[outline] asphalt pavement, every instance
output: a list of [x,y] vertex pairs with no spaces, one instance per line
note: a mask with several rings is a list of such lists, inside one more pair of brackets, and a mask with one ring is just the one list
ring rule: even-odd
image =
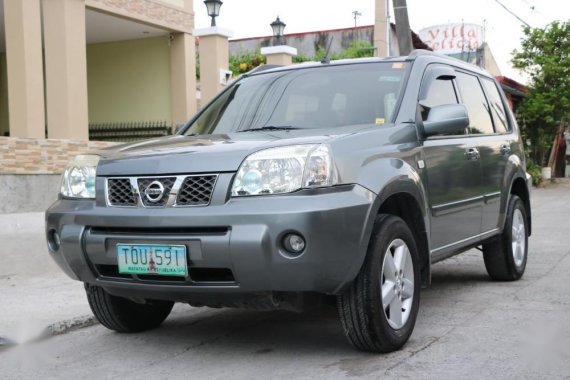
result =
[[49,259],[43,236],[43,213],[0,215],[0,379],[45,378],[83,379],[156,377],[165,378],[228,378],[232,379],[341,378],[514,379],[570,379],[570,249],[565,239],[570,233],[570,183],[564,182],[533,191],[533,234],[529,242],[529,258],[525,275],[520,281],[506,283],[492,282],[487,275],[480,252],[473,250],[434,265],[432,287],[421,292],[421,305],[416,328],[408,344],[400,351],[386,355],[376,355],[355,351],[345,340],[334,307],[324,307],[308,313],[262,312],[244,310],[195,308],[179,304],[161,328],[145,333],[131,335],[119,334],[107,330],[93,320],[85,298],[82,285],[65,277]]

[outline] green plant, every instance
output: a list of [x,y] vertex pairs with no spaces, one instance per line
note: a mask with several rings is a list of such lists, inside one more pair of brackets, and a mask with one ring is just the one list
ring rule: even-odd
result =
[[254,53],[242,53],[235,55],[230,56],[229,68],[232,72],[234,76],[237,76],[253,69],[258,66],[266,63],[266,57],[258,51]]
[[530,141],[530,156],[539,166],[545,165],[560,121],[570,116],[570,22],[553,22],[545,28],[524,28],[524,36],[521,42],[522,50],[513,52],[513,58],[512,62],[516,68],[522,69],[530,78],[530,88],[518,110],[518,116],[526,138]]
[[[262,55],[258,50],[254,53],[242,53],[230,56],[230,69],[234,76],[245,73],[262,64],[266,64],[266,57]],[[351,43],[347,49],[339,53],[333,53],[329,55],[330,60],[347,59],[353,58],[370,57],[374,55],[374,48],[371,43],[364,41],[356,41]],[[293,63],[301,63],[309,61],[314,61],[319,62],[326,56],[326,48],[320,47],[316,51],[315,56],[311,57],[301,54],[293,57]]]
[[542,176],[541,167],[538,165],[532,160],[528,160],[527,163],[527,172],[531,175],[532,179],[532,182],[533,186],[538,186],[542,181]]
[[343,58],[353,58],[372,57],[374,54],[374,46],[366,41],[355,41],[350,44],[348,49],[342,52]]

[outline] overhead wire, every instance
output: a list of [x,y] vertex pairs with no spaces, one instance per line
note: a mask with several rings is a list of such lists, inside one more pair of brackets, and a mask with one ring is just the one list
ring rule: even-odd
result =
[[549,17],[545,14],[539,10],[538,10],[536,6],[532,4],[527,0],[520,0],[523,2],[530,8],[531,12],[535,12],[534,13],[539,15],[546,19],[549,19]]
[[524,20],[511,10],[501,2],[499,0],[495,0],[495,2],[505,9],[506,11],[516,18],[522,23],[527,26],[527,27],[532,28],[532,26]]

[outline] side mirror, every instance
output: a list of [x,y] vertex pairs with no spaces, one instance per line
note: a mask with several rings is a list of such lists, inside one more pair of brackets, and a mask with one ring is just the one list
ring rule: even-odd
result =
[[453,134],[463,130],[469,126],[469,119],[466,107],[462,104],[449,104],[445,105],[436,106],[430,109],[427,120],[423,122],[424,136],[427,137],[437,135]]

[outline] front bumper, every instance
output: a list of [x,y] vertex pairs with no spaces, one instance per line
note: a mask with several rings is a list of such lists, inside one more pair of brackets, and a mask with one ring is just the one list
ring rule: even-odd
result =
[[[376,194],[360,186],[352,185],[308,191],[302,191],[288,195],[233,198],[222,204],[189,208],[126,208],[110,207],[88,200],[59,200],[46,211],[46,232],[49,238],[56,230],[62,242],[57,250],[48,243],[50,254],[59,266],[73,279],[100,286],[112,294],[121,296],[189,301],[207,296],[272,292],[313,292],[337,294],[356,276],[364,260],[375,213]],[[187,247],[190,276],[180,282],[164,278],[118,275],[115,249],[116,243],[150,244],[182,244]],[[293,230],[306,238],[306,249],[298,258],[287,254],[281,244],[282,237]],[[208,278],[207,274],[221,272],[232,275]],[[192,279],[192,270],[207,275]]]

